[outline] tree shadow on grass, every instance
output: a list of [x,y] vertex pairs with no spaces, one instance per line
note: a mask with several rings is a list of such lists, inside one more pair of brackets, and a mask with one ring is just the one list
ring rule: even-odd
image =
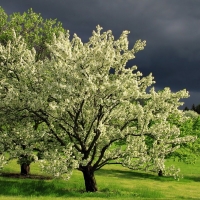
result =
[[[110,177],[130,179],[135,179],[139,180],[146,179],[154,180],[163,182],[168,181],[175,181],[174,177],[168,177],[166,176],[160,177],[156,174],[151,173],[147,172],[138,171],[130,170],[126,170],[108,169],[101,169],[96,172],[96,175],[98,175],[106,177]],[[180,181],[189,181],[200,182],[200,176],[184,176],[183,174],[183,178],[180,178]]]
[[187,180],[196,182],[200,182],[200,176],[196,177],[198,176],[184,176],[183,178]]
[[0,181],[0,196],[17,196],[26,197],[27,199],[32,196],[33,197],[45,196],[54,197],[65,197],[63,198],[71,197],[88,198],[88,197],[92,199],[100,198],[115,197],[116,193],[108,191],[103,191],[92,193],[85,192],[85,190],[83,187],[82,189],[74,187],[74,185],[72,189],[66,182],[66,187],[61,186],[58,180],[58,184],[55,182],[51,181],[28,179],[5,178],[1,178]]
[[32,180],[21,179],[23,180],[15,179],[9,179],[8,178],[0,180],[0,195],[11,196],[55,196],[59,197],[60,196],[69,196],[71,197],[75,195],[75,192],[62,188],[56,187],[56,185],[51,182],[46,182],[43,180],[36,180],[30,179]]
[[69,188],[66,189],[67,185],[67,181],[66,183],[66,187],[63,187],[62,185],[55,181],[51,180],[52,178],[47,176],[33,175],[26,176],[22,176],[18,174],[13,174],[6,173],[2,174],[1,173],[1,177],[4,177],[0,179],[0,195],[9,196],[31,196],[53,196],[58,197],[62,196],[67,197],[80,196],[83,191],[84,190],[79,190],[75,188],[73,189]]
[[162,181],[167,181],[174,180],[174,178],[172,177],[159,177],[158,175],[149,173],[148,172],[134,171],[126,171],[114,169],[102,169],[98,171],[97,170],[96,175],[104,176],[107,177],[107,176],[120,178],[131,179],[148,179]]
[[22,175],[18,173],[14,173],[4,172],[0,174],[1,177],[15,178],[24,179],[30,179],[45,180],[49,180],[54,179],[50,176],[40,175],[35,174],[23,175]]

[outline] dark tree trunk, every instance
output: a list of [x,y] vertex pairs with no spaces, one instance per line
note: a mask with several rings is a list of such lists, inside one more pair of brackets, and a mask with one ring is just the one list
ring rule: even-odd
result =
[[25,163],[21,164],[21,175],[28,175],[30,171],[30,165],[29,165]]
[[164,171],[160,170],[159,169],[158,176],[163,176],[163,172]]
[[94,175],[94,171],[91,166],[84,166],[81,171],[82,171],[84,178],[86,191],[89,192],[96,192],[97,190],[97,186],[96,181]]

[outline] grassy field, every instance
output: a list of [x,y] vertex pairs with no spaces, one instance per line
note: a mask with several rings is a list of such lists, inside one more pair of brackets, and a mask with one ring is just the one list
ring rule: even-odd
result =
[[[187,165],[182,163],[176,162],[175,165],[180,167],[184,177],[178,181],[168,177],[158,177],[157,175],[153,174],[130,170],[117,165],[109,165],[96,172],[96,178],[99,190],[97,193],[88,193],[84,192],[84,183],[82,175],[79,171],[74,171],[73,175],[69,181],[57,180],[53,180],[46,177],[46,179],[28,178],[13,178],[0,176],[0,200],[23,200],[27,199],[36,200],[49,200],[53,199],[60,200],[66,199],[71,200],[76,200],[80,199],[89,200],[97,199],[101,200],[108,199],[124,199],[128,200],[135,199],[188,199],[186,200],[195,199],[200,199],[200,160],[194,165]],[[19,173],[19,165],[16,164],[16,161],[11,161],[4,169],[1,173]],[[40,172],[40,170],[36,164],[31,164],[31,174],[42,175],[46,175]]]

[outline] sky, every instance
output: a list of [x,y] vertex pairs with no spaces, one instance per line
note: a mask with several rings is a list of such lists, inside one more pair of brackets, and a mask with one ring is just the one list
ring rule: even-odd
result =
[[87,42],[92,33],[98,24],[103,27],[103,31],[111,30],[116,39],[119,37],[123,30],[130,30],[129,41],[130,48],[132,48],[137,39],[146,40],[147,44],[144,50],[137,53],[135,59],[129,63],[138,66],[138,70],[145,76],[152,72],[156,82],[155,87],[157,91],[169,86],[174,93],[182,89],[188,90],[190,94],[190,98],[181,100],[185,102],[184,106],[191,108],[192,104],[196,105],[200,104],[200,18],[200,0],[110,0],[0,0],[0,5],[8,15],[14,12],[25,12],[31,7],[35,13],[41,13],[42,17],[46,19],[56,19],[62,23],[64,28],[70,31],[71,36],[75,33],[81,38],[83,42]]

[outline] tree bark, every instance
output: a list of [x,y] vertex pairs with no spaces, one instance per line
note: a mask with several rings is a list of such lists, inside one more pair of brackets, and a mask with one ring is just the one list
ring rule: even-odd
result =
[[160,170],[159,169],[158,176],[163,176],[163,172],[164,171]]
[[94,171],[91,166],[84,166],[81,171],[82,171],[84,178],[86,191],[89,192],[95,192],[99,189],[97,189],[96,179],[95,181]]
[[21,175],[28,175],[30,171],[30,165],[29,165],[25,163],[21,164]]

